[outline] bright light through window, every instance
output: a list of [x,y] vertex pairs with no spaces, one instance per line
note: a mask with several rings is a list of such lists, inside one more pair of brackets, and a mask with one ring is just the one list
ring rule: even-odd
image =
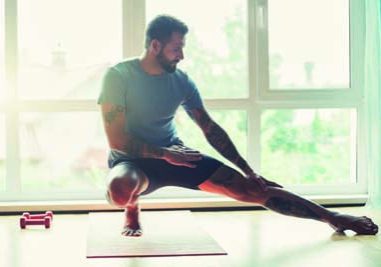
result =
[[276,109],[272,110],[267,110],[262,113],[261,138],[261,170],[263,175],[282,183],[295,185],[300,184],[347,184],[356,182],[356,127],[356,111],[352,109]]
[[4,48],[5,43],[4,32],[5,34],[4,21],[4,0],[0,0],[0,103],[4,100],[5,86],[5,82],[4,67],[5,61],[4,63],[5,57],[4,52],[5,46]]
[[19,93],[24,98],[57,98],[61,99],[82,98],[96,98],[99,92],[99,79],[107,66],[122,57],[122,21],[121,0],[110,1],[104,0],[93,1],[89,0],[78,1],[74,0],[63,1],[59,0],[20,0],[18,4],[19,55],[20,62],[19,79]]
[[21,164],[22,187],[23,191],[35,191],[62,192],[73,191],[71,192],[98,190],[104,190],[106,183],[105,179],[107,172],[107,150],[108,148],[100,117],[97,112],[86,112],[64,113],[56,112],[54,113],[23,113],[20,118]]
[[6,153],[5,134],[6,134],[5,129],[5,120],[4,115],[0,113],[0,191],[3,191],[5,188],[5,174],[6,162]]
[[350,86],[349,64],[350,60],[349,45],[349,0],[269,0],[268,5],[269,29],[269,65],[270,89],[327,88],[346,88]]

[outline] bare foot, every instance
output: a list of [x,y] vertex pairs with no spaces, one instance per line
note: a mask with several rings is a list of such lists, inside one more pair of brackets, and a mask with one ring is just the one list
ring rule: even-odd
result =
[[139,213],[140,211],[138,206],[134,206],[136,207],[129,207],[125,209],[125,221],[122,233],[122,235],[127,236],[138,237],[142,235],[143,234],[142,229],[139,222]]
[[357,234],[366,235],[373,235],[377,234],[378,230],[378,226],[369,218],[365,216],[354,216],[336,213],[333,217],[329,223],[332,228],[336,231],[339,232],[343,232],[346,230],[351,230],[357,233]]

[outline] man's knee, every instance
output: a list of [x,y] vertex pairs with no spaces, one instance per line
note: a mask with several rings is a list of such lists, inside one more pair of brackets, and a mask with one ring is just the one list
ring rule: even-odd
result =
[[110,180],[107,190],[107,198],[110,203],[117,206],[121,206],[121,207],[126,205],[131,195],[132,190],[129,186],[128,179],[130,179],[130,177],[126,176],[124,177],[116,177]]
[[261,187],[258,183],[258,182],[250,178],[246,178],[237,172],[232,176],[237,178],[235,179],[236,183],[233,183],[231,188],[233,192],[236,192],[236,199],[243,202],[247,202],[261,204],[261,205],[265,203],[268,197],[268,192]]
[[265,203],[269,196],[268,195],[268,191],[263,189],[262,188],[256,181],[249,179],[248,179],[245,184],[245,191],[243,195],[242,193],[242,201],[247,202],[255,203],[263,205]]
[[266,192],[261,189],[255,181],[250,180],[245,177],[237,171],[223,164],[206,182],[199,186],[202,190],[215,193],[220,193],[228,196],[240,201],[254,203],[262,204],[267,197]]
[[111,204],[122,207],[126,206],[133,196],[137,194],[142,185],[142,181],[140,181],[145,179],[139,176],[139,172],[135,169],[128,166],[119,165],[121,166],[116,166],[110,171],[108,179],[109,180],[106,197]]

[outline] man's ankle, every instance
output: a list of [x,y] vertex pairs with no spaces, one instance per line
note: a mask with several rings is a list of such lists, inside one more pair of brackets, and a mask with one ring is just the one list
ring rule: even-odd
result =
[[129,205],[126,207],[126,211],[129,212],[138,212],[140,210],[139,205],[138,203],[134,203],[136,204]]

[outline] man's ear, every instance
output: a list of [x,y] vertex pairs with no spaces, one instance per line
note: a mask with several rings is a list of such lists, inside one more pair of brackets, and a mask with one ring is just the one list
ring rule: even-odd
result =
[[157,39],[153,39],[155,40],[152,40],[151,45],[151,49],[154,54],[157,55],[159,54],[162,48],[162,44]]

